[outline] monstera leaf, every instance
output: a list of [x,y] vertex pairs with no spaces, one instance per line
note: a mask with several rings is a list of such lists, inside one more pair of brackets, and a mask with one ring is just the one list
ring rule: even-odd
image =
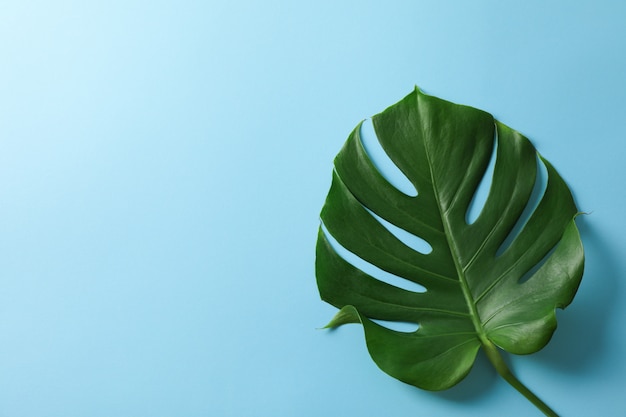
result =
[[[331,188],[322,211],[316,254],[316,277],[322,299],[341,309],[327,327],[334,327],[348,323],[362,323],[369,353],[380,368],[397,379],[426,390],[443,390],[455,385],[469,373],[479,349],[483,349],[500,374],[547,415],[557,415],[511,374],[501,356],[501,350],[517,354],[529,354],[538,351],[548,343],[556,327],[555,309],[565,307],[572,301],[582,277],[584,258],[582,246],[574,220],[578,212],[568,187],[550,163],[541,157],[526,138],[481,110],[448,102],[425,94],[417,90],[371,119],[380,144],[390,158],[417,190],[417,196],[405,194],[389,183],[368,156],[360,137],[360,124],[352,133],[336,158]],[[411,291],[392,285],[361,270],[341,257],[335,248],[337,244],[375,267],[424,287],[426,291]],[[491,160],[494,147],[496,156],[490,188],[483,209],[474,221],[467,222],[469,208]],[[547,184],[539,202],[522,226],[519,220],[529,204],[540,164],[547,170]],[[384,220],[426,241],[432,249],[429,253],[422,253],[406,245],[386,226]],[[416,323],[419,329],[411,332],[392,330],[379,324],[376,320]]]

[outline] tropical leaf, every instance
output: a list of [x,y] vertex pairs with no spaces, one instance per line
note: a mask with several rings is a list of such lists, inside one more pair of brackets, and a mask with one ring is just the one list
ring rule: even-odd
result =
[[[578,212],[569,189],[552,165],[539,155],[528,139],[481,110],[451,103],[423,93],[417,88],[404,99],[371,119],[380,144],[388,156],[417,190],[416,196],[403,193],[387,181],[369,157],[360,138],[361,124],[354,130],[336,158],[331,187],[322,211],[316,254],[316,277],[322,299],[341,309],[327,326],[334,327],[347,323],[362,323],[370,356],[381,369],[397,379],[426,390],[443,390],[455,385],[468,374],[481,347],[502,376],[548,415],[556,415],[509,372],[499,352],[503,350],[516,354],[532,354],[547,345],[556,327],[555,309],[565,307],[572,301],[582,277],[584,258],[583,249],[574,220]],[[338,254],[337,244],[373,266],[426,288],[424,292],[411,291],[390,284],[356,267]],[[473,222],[467,222],[468,212],[495,150],[496,157],[490,188],[481,212]],[[406,245],[385,225],[386,221],[427,242],[433,251],[422,253]],[[545,166],[547,181],[543,195],[525,223],[523,213],[528,211],[540,164]],[[415,332],[392,331],[373,320],[408,322],[419,325]]]

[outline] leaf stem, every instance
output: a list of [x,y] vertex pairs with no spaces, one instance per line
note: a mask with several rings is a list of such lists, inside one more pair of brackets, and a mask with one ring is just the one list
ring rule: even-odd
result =
[[506,364],[499,352],[497,347],[493,343],[488,340],[483,340],[483,346],[489,360],[493,365],[500,376],[531,402],[548,417],[558,417],[558,415],[546,404],[540,399],[515,377]]

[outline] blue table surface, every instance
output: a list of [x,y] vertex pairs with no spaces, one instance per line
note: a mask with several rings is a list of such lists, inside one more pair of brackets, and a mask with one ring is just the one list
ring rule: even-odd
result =
[[573,305],[558,313],[559,326],[550,344],[536,355],[507,357],[516,375],[563,416],[626,416],[626,337],[625,234],[626,124],[626,3],[587,1],[312,1],[78,1],[6,0],[0,6],[0,417],[33,416],[280,416],[532,416],[542,414],[497,376],[481,353],[469,377],[447,392],[432,393],[413,388],[383,374],[368,357],[360,325],[345,326],[333,332],[319,330],[337,310],[319,299],[314,276],[314,250],[320,210],[330,184],[333,158],[355,125],[404,97],[417,85],[429,94],[482,109],[529,137],[540,153],[553,163],[571,187],[581,210],[591,214],[578,219],[587,257],[585,276]]

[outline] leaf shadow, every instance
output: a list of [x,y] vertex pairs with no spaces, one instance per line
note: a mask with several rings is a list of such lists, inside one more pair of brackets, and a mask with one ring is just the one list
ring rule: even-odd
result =
[[618,289],[620,273],[618,263],[611,249],[606,243],[593,224],[593,219],[586,216],[580,216],[577,222],[585,250],[586,264],[583,278],[578,292],[571,305],[565,310],[557,310],[558,326],[550,343],[541,351],[532,356],[533,360],[538,361],[564,372],[577,373],[583,369],[594,365],[594,359],[601,357],[606,346],[604,342],[607,330],[608,319],[616,302],[616,298],[619,293]]

